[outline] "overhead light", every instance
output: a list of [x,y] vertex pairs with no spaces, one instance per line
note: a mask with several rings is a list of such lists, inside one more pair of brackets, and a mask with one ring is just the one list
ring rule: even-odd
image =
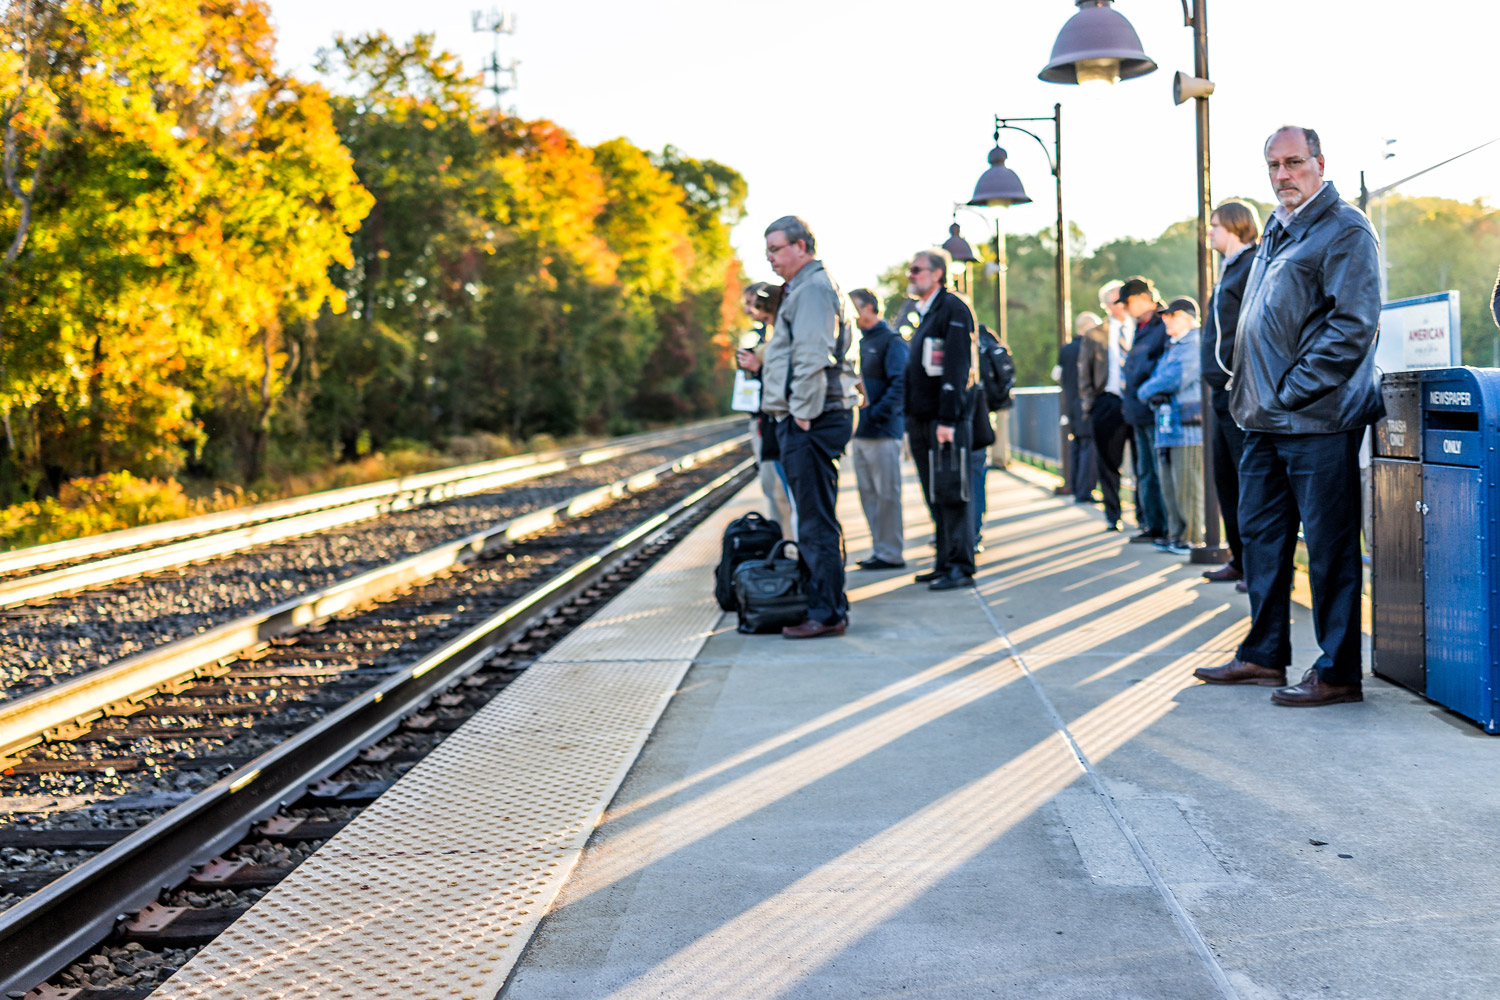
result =
[[1144,75],[1154,71],[1158,66],[1143,51],[1139,38],[1130,22],[1110,6],[1112,0],[1077,0],[1078,10],[1063,26],[1054,45],[1049,62],[1038,76],[1044,81],[1065,84],[1096,82],[1111,83]]
[[1008,155],[1005,150],[997,145],[988,155],[990,167],[981,177],[976,186],[973,197],[968,204],[975,206],[1005,206],[1028,203],[1033,201],[1026,193],[1018,176],[1004,164]]
[[1120,81],[1120,60],[1111,58],[1092,58],[1077,61],[1074,65],[1077,83],[1081,85],[1095,83],[1111,85]]

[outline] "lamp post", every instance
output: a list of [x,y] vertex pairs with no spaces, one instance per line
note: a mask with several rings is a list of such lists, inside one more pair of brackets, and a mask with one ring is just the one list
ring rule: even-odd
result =
[[[996,147],[990,153],[991,168],[981,177],[970,205],[1006,205],[1030,202],[1014,172],[1004,166],[1005,152],[998,146],[1001,129],[1014,130],[1031,136],[1041,147],[1055,181],[1056,208],[1055,240],[1057,342],[1059,349],[1068,343],[1071,335],[1071,286],[1062,195],[1061,156],[1061,104],[1054,104],[1054,116],[1011,118],[994,117]],[[997,220],[997,261],[1002,271],[997,281],[997,318],[1002,343],[1007,343],[1002,296],[1004,279],[1003,237],[1000,233]],[[1050,151],[1042,138],[1016,122],[1051,122],[1054,127],[1054,143]],[[1072,475],[1068,431],[1060,426],[1060,458],[1065,480],[1071,483]]]
[[[1047,83],[1076,84],[1095,81],[1111,83],[1152,73],[1158,65],[1144,54],[1136,31],[1125,17],[1112,9],[1112,0],[1076,0],[1078,10],[1060,31],[1048,63],[1038,76]],[[1206,0],[1180,0],[1186,25],[1194,30],[1194,76],[1176,73],[1173,90],[1175,104],[1190,99],[1195,100],[1197,152],[1197,280],[1199,306],[1206,308],[1213,286],[1213,262],[1207,236],[1211,211],[1208,98],[1215,88],[1208,76]],[[1221,544],[1219,504],[1212,473],[1213,411],[1210,386],[1202,384],[1204,424],[1203,471],[1205,518],[1205,546],[1192,551],[1191,560],[1196,563],[1218,563],[1228,561],[1229,551]]]
[[[941,244],[942,249],[947,252],[952,260],[967,265],[979,260],[972,247],[960,234],[960,227],[956,220],[956,214],[957,206],[955,206],[954,217],[949,228],[949,238]],[[963,292],[971,294],[971,283],[969,279],[969,270],[966,265],[963,272],[965,278]]]

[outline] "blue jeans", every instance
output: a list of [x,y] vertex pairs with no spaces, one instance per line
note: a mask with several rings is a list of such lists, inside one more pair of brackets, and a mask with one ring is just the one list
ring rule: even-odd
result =
[[1167,536],[1167,518],[1155,456],[1155,425],[1133,426],[1134,468],[1136,483],[1136,503],[1138,524],[1147,533],[1160,536]]
[[988,465],[988,449],[982,448],[971,452],[970,460],[972,481],[971,490],[971,507],[973,518],[975,545],[978,546],[982,540],[982,527],[987,507],[986,480]]

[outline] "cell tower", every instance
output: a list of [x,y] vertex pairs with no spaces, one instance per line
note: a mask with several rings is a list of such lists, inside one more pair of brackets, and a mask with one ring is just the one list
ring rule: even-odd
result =
[[496,110],[500,110],[502,96],[518,88],[517,68],[521,64],[512,58],[507,65],[500,62],[500,39],[502,35],[514,35],[516,31],[516,18],[512,12],[501,12],[497,7],[486,11],[475,10],[472,15],[472,25],[475,32],[493,34],[494,46],[490,60],[483,67],[488,82],[487,87],[494,94]]

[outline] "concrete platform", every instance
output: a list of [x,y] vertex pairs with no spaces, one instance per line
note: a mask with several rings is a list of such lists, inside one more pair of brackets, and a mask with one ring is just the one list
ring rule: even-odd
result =
[[[1208,688],[1190,679],[1193,668],[1226,660],[1247,626],[1248,598],[1199,578],[1201,568],[1102,531],[1102,517],[1006,472],[993,472],[979,590],[933,594],[902,573],[850,572],[851,628],[846,638],[797,642],[734,633],[732,615],[708,638],[501,995],[514,1000],[695,997],[1346,998],[1488,997],[1500,990],[1500,841],[1500,742],[1406,691],[1367,676],[1364,704],[1297,710],[1272,706],[1265,688]],[[920,569],[929,551],[925,513],[908,481],[908,561]],[[848,470],[841,508],[853,560],[869,552]],[[1298,607],[1296,674],[1314,657],[1308,611]]]

